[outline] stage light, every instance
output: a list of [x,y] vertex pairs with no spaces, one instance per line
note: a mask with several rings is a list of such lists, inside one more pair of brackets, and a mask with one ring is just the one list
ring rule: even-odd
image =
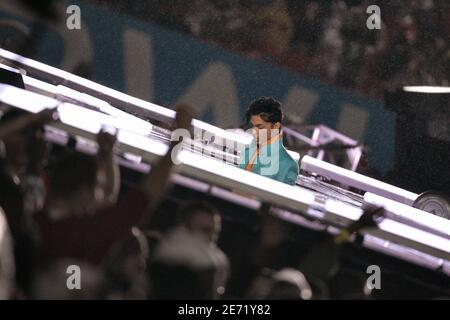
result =
[[57,101],[51,98],[44,96],[15,87],[10,85],[4,84],[0,84],[1,101],[5,104],[13,106],[20,106],[20,108],[26,111],[33,113],[37,113],[45,109],[53,109],[57,107]]
[[423,211],[377,195],[367,192],[364,196],[364,201],[367,203],[379,206],[383,206],[386,210],[392,214],[394,219],[421,229],[430,232],[436,231],[441,234],[441,235],[450,239],[450,220],[445,219],[427,212]]
[[[382,238],[386,238],[386,236],[382,236],[383,231],[391,234],[395,236],[391,241],[395,243],[403,244],[429,254],[449,260],[450,260],[450,240],[438,236],[403,224],[389,219],[385,219],[378,224],[378,229],[372,229],[370,234],[376,236],[381,236]],[[414,241],[414,245],[410,244]]]
[[102,100],[87,94],[79,92],[61,85],[56,86],[56,99],[64,101],[66,97],[67,98],[80,102],[83,105],[87,105],[95,108],[102,112],[107,114],[118,120],[121,125],[128,130],[144,135],[149,135],[152,131],[152,124],[135,116],[129,114],[112,106],[108,103]]
[[314,173],[324,177],[338,182],[345,185],[351,186],[358,189],[380,195],[408,205],[412,205],[418,195],[409,191],[397,187],[346,169],[336,166],[324,161],[319,160],[309,156],[304,156],[301,161],[301,169],[307,172]]

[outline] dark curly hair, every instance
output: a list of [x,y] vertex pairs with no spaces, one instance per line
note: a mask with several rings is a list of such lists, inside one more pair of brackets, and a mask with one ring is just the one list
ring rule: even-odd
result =
[[261,97],[251,103],[247,110],[245,114],[245,122],[247,125],[250,121],[253,115],[259,115],[263,120],[274,124],[278,122],[281,122],[283,118],[283,114],[281,108],[281,103],[278,101],[270,97]]

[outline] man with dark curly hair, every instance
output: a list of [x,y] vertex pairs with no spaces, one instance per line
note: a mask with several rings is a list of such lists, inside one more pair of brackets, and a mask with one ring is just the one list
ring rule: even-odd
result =
[[297,163],[288,153],[283,145],[281,124],[283,116],[281,108],[281,103],[272,98],[265,97],[261,97],[250,104],[246,112],[245,117],[247,124],[251,123],[253,128],[252,131],[254,138],[251,144],[242,151],[241,156],[240,168],[292,185],[295,185],[299,172],[299,168]]

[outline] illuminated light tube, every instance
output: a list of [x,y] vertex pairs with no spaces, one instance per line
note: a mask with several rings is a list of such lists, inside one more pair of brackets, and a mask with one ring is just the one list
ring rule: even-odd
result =
[[31,91],[37,93],[53,98],[57,97],[56,96],[56,90],[57,92],[56,86],[43,81],[38,80],[28,76],[23,76],[23,79],[25,86],[26,89]]
[[245,136],[229,131],[223,129],[195,119],[193,119],[192,124],[193,126],[203,130],[211,133],[215,136],[225,140],[228,140],[236,142],[242,145],[250,144],[253,138]]
[[340,167],[336,166],[324,161],[319,160],[309,156],[304,156],[301,161],[301,169],[308,172],[317,174],[327,178],[352,187],[379,195],[407,205],[412,205],[415,200],[417,199],[418,195],[409,191],[402,189],[380,181],[363,175]]
[[58,107],[58,111],[61,122],[93,133],[97,133],[105,126],[115,127],[121,131],[127,131],[136,133],[138,135],[142,136],[142,132],[137,132],[134,122],[126,118],[117,119],[108,115],[69,103],[63,103]]
[[[364,241],[363,243],[365,247],[374,250],[415,264],[429,269],[436,270],[441,267],[445,266],[445,260],[410,248],[405,246],[396,244],[373,236],[368,235],[364,237]],[[450,275],[450,270],[445,271],[443,270],[446,274]]]
[[124,152],[122,156],[126,159],[134,163],[141,163],[142,158],[141,156],[137,156],[133,154]]
[[55,86],[39,80],[26,76],[24,78],[24,82],[27,88],[37,93],[45,95],[58,101],[61,96],[86,104],[96,107],[101,111],[110,115],[120,120],[124,125],[126,122],[128,130],[143,134],[144,135],[149,135],[152,131],[152,124],[118,109],[113,107],[108,103],[102,100],[66,87],[61,85]]
[[450,220],[445,219],[419,209],[414,208],[380,196],[367,192],[364,196],[364,201],[367,203],[379,206],[383,206],[392,216],[394,220],[400,221],[406,224],[410,224],[425,231],[438,233],[442,236],[450,239]]
[[[104,86],[97,83],[72,74],[68,72],[55,68],[31,59],[23,57],[12,52],[0,48],[0,56],[26,66],[34,69],[42,73],[46,73],[59,78],[65,82],[69,81],[90,91],[95,91],[100,94],[113,98],[131,107],[136,107],[149,112],[161,120],[174,119],[176,112],[172,110],[131,96]],[[250,143],[249,139],[233,132],[231,132],[195,119],[193,119],[192,124],[195,127],[210,132],[223,139],[234,141],[244,145]]]
[[[340,201],[332,199],[327,199],[326,204],[325,202],[326,217],[328,221],[332,221],[336,224],[343,226],[347,226],[350,223],[359,219],[363,212],[361,208],[352,206]],[[333,216],[329,215],[333,213]]]
[[255,199],[252,199],[235,193],[224,189],[213,186],[211,186],[210,190],[210,194],[221,198],[233,203],[237,204],[241,206],[255,210],[259,210],[261,206],[261,202]]
[[[373,236],[395,243],[438,257],[450,260],[450,240],[436,235],[401,223],[387,218],[385,218],[378,224],[378,228],[366,228],[361,231],[363,234],[367,234]],[[360,208],[352,207],[335,200],[327,200],[325,207],[326,211],[324,216],[325,220],[341,226],[345,226],[354,221],[359,219],[363,212]]]
[[235,189],[244,192],[248,192],[263,200],[283,207],[287,206],[295,210],[306,211],[310,205],[314,203],[315,194],[312,192],[293,186],[232,166],[224,164],[215,160],[203,157],[183,150],[177,156],[178,160],[182,163],[180,170],[184,173],[217,185],[221,185],[230,189]]
[[58,77],[62,80],[70,81],[81,86],[98,92],[124,102],[134,104],[142,108],[169,118],[174,118],[175,112],[172,110],[138,99],[115,90],[109,88],[92,81],[83,78],[62,70],[50,66],[28,58],[26,58],[12,52],[0,48],[0,56],[9,59],[37,70],[41,72],[49,74]]
[[118,134],[118,140],[121,144],[121,150],[125,150],[131,147],[129,152],[146,159],[152,162],[154,160],[154,156],[161,156],[165,155],[169,147],[163,143],[141,135],[131,132],[120,130]]
[[[60,103],[56,100],[39,94],[21,89],[8,85],[0,84],[0,89],[1,101],[6,104],[18,107],[32,113],[37,113],[45,109],[52,109],[57,108],[61,122],[91,133],[96,134],[105,124],[116,128],[134,132],[137,128],[136,123],[128,118],[116,118],[69,103]],[[142,133],[138,132],[137,133],[142,135]]]
[[[117,135],[118,147],[119,150],[124,153],[131,153],[137,158],[144,159],[152,164],[157,159],[164,155],[168,151],[168,146],[152,139],[138,134],[124,130],[119,130]],[[92,121],[88,127],[90,131],[82,129],[80,125],[74,122],[69,123],[60,122],[52,123],[52,126],[48,126],[51,130],[55,128],[67,132],[67,134],[72,135],[77,137],[77,141],[85,140],[91,142],[92,147],[78,149],[81,151],[91,153],[95,153],[96,146],[95,139],[96,130],[101,126]]]
[[14,106],[33,113],[37,113],[47,108],[57,108],[61,123],[52,123],[51,127],[67,131],[71,134],[85,136],[87,132],[93,135],[97,134],[104,125],[109,125],[119,129],[118,136],[118,141],[124,144],[123,148],[127,149],[131,148],[132,152],[139,150],[141,154],[136,154],[141,157],[145,152],[160,156],[164,155],[168,148],[165,144],[161,143],[137,133],[130,131],[130,123],[121,119],[117,119],[110,116],[69,103],[62,103],[57,107],[58,102],[54,99],[8,85],[0,84],[0,101],[8,105]]
[[203,193],[208,193],[211,187],[211,185],[192,178],[191,178],[177,174],[173,174],[171,180],[177,184]]
[[450,93],[450,87],[440,86],[405,86],[404,85],[403,90],[407,92],[426,93]]
[[[375,236],[403,245],[407,246],[428,254],[448,260],[450,260],[450,240],[432,234],[403,224],[399,222],[388,219],[385,219],[378,224],[378,228],[371,229],[369,234]],[[386,239],[386,235],[382,231],[389,233],[393,236],[391,239]]]
[[59,95],[66,97],[97,108],[101,111],[108,114],[113,117],[119,120],[122,124],[126,124],[127,130],[139,133],[143,135],[147,135],[151,134],[152,130],[152,124],[144,120],[129,114],[123,111],[113,107],[107,102],[102,100],[66,87],[59,84],[56,88],[57,100]]
[[103,118],[100,114],[96,115],[93,111],[71,104],[67,103],[62,103],[58,108],[58,112],[60,120],[63,123],[94,134],[98,133],[101,129],[104,123]]
[[20,108],[26,111],[33,113],[37,113],[45,109],[53,109],[57,107],[58,103],[57,101],[51,98],[35,93],[24,90],[10,85],[4,84],[0,84],[0,98],[2,102],[8,105],[15,106],[20,106]]

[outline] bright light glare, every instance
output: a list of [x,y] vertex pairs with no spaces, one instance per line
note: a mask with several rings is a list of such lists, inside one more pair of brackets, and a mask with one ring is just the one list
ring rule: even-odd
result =
[[450,93],[450,87],[436,86],[405,86],[404,85],[403,90],[408,92],[427,93]]
[[54,99],[31,92],[21,89],[17,88],[13,86],[4,84],[0,84],[0,101],[8,105],[16,107],[27,111],[33,113],[37,113],[45,109],[51,109],[56,107],[57,103]]
[[[124,144],[141,150],[154,155],[162,156],[168,151],[168,146],[160,142],[154,140],[150,138],[131,132],[120,130],[118,134],[118,141]],[[131,153],[136,154],[135,150],[132,150]],[[141,154],[137,156],[145,155]]]

